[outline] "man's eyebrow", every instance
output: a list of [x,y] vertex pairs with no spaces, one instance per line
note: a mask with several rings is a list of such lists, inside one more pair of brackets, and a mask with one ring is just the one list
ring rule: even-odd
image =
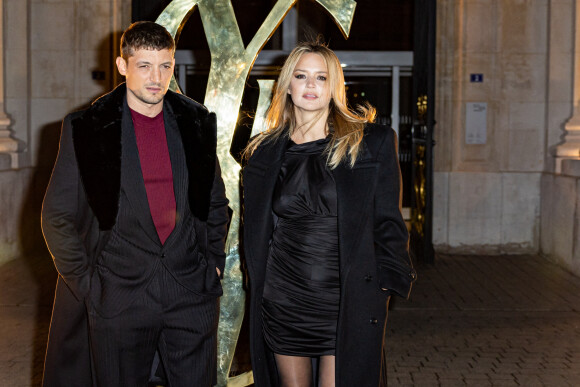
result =
[[[139,60],[135,63],[140,64],[153,64],[149,61],[144,59],[140,60]],[[162,62],[161,65],[171,65],[172,63],[172,61],[165,61],[167,62]]]

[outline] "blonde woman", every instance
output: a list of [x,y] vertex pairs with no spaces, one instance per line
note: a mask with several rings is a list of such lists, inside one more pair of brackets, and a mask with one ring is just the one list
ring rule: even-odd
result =
[[316,42],[301,44],[291,52],[281,71],[267,119],[268,130],[252,139],[246,149],[248,161],[243,173],[244,207],[244,246],[250,284],[250,345],[256,387],[285,386],[376,386],[380,385],[384,362],[382,349],[389,296],[394,294],[407,298],[416,275],[408,255],[408,233],[400,212],[401,182],[394,131],[372,123],[375,112],[372,107],[362,107],[355,113],[347,107],[343,72],[338,58],[327,46]]

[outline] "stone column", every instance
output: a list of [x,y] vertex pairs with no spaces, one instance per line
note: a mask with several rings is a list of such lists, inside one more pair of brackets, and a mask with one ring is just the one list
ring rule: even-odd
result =
[[0,0],[0,154],[6,154],[10,156],[10,168],[18,168],[18,152],[20,149],[20,141],[12,137],[12,132],[10,129],[11,121],[5,111],[5,105],[4,80],[5,76],[4,71],[4,33],[3,12],[4,4],[3,0]]
[[567,159],[576,160],[580,160],[580,0],[575,0],[573,7],[575,12],[574,23],[574,30],[573,67],[573,108],[573,116],[565,123],[565,133],[563,137],[563,143],[556,146],[554,150],[555,161],[555,173],[562,173],[562,161]]

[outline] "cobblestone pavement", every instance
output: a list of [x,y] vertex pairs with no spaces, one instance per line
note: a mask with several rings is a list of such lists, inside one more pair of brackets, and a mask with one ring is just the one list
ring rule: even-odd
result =
[[387,346],[388,380],[390,386],[580,386],[580,278],[537,256],[450,256],[438,255],[434,265],[417,265],[418,277],[409,301],[396,300],[390,311],[387,327]]
[[[435,265],[417,265],[419,278],[408,301],[393,299],[387,327],[388,379],[389,386],[580,386],[580,278],[537,256],[453,256],[437,255]],[[56,275],[49,256],[41,255],[12,261],[0,266],[0,386],[39,386]]]

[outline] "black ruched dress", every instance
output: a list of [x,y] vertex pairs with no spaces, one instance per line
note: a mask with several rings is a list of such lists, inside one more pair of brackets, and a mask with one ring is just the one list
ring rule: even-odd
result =
[[337,199],[335,182],[322,154],[329,140],[324,139],[301,144],[289,143],[273,195],[273,211],[277,218],[276,226],[272,236],[266,274],[262,305],[264,338],[273,353],[296,356],[306,356],[335,355],[335,348],[340,292],[337,216]]

